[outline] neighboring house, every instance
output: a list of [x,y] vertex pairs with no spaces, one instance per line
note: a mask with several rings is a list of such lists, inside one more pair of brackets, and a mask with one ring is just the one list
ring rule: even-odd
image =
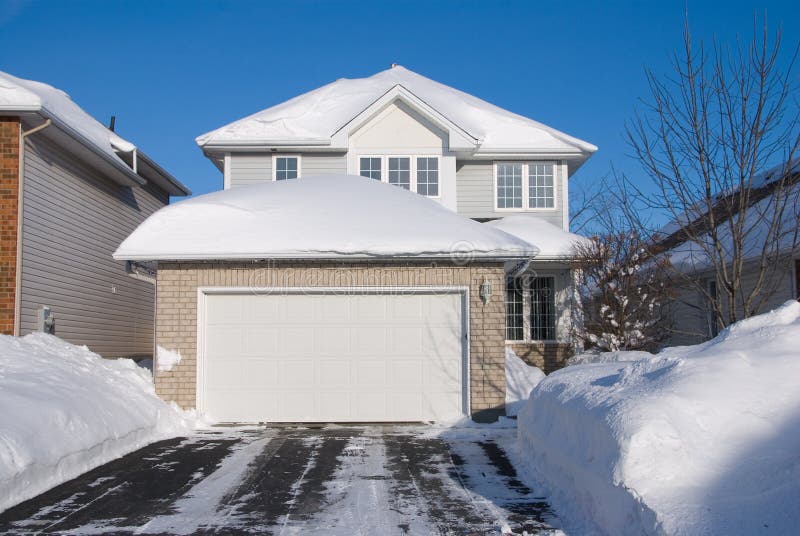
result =
[[[717,230],[724,253],[730,259],[735,242],[741,242],[744,262],[741,282],[742,296],[750,294],[759,284],[754,314],[767,312],[792,299],[800,299],[800,181],[800,168],[794,166],[785,185],[777,189],[781,199],[776,201],[776,189],[783,169],[774,169],[755,179],[751,188],[750,201],[740,240],[734,240],[730,231],[726,206],[738,206],[728,201],[738,193],[718,196],[717,206]],[[682,275],[674,277],[671,284],[674,296],[669,304],[670,336],[665,342],[667,346],[695,344],[715,337],[720,329],[714,320],[711,299],[719,299],[726,310],[723,293],[718,291],[716,273],[704,247],[700,243],[687,240],[681,225],[671,222],[661,232],[657,247],[667,255],[672,265]],[[687,221],[684,225],[703,226],[707,220],[705,214],[698,214],[691,223]],[[776,206],[782,207],[782,213],[773,228],[773,216]],[[767,252],[767,266],[763,271],[760,266],[762,250]],[[743,312],[742,304],[738,302],[736,310],[740,318]],[[734,212],[731,218],[738,219],[740,214]],[[697,286],[702,286],[706,292],[701,292]],[[763,274],[763,282],[757,281]]]
[[85,345],[106,357],[153,355],[155,287],[146,275],[129,276],[124,262],[115,261],[111,255],[120,242],[151,214],[169,203],[169,197],[188,195],[189,190],[134,146],[97,122],[59,90],[45,84],[22,79],[0,72],[0,328],[1,334],[22,335],[37,331],[48,331],[75,344]]
[[[116,258],[158,261],[158,342],[166,356],[182,355],[179,363],[170,370],[156,369],[156,388],[161,395],[225,420],[380,421],[443,419],[466,414],[487,419],[502,413],[505,395],[504,348],[507,343],[542,368],[554,369],[569,348],[569,244],[547,247],[511,236],[485,222],[516,215],[529,223],[508,231],[528,236],[531,226],[542,235],[574,239],[568,232],[568,180],[597,147],[394,65],[370,78],[337,81],[199,137],[196,142],[223,174],[225,191],[169,209],[154,217],[178,236],[215,235],[215,227],[244,219],[220,251],[207,239],[184,251],[174,246],[157,247],[142,239],[147,223],[119,248]],[[209,204],[231,208],[197,220]],[[475,236],[499,245],[478,244]],[[247,203],[249,196],[259,199],[260,206]],[[342,178],[358,174],[370,180]],[[507,277],[514,291],[505,293]],[[312,299],[303,294],[312,286]]]

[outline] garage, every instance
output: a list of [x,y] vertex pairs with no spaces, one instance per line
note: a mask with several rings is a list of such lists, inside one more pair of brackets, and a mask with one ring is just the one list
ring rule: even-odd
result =
[[438,421],[457,418],[469,413],[466,289],[344,289],[321,288],[299,290],[285,289],[259,292],[226,288],[217,290],[206,289],[199,292],[198,339],[198,406],[210,417],[221,422],[379,422]]

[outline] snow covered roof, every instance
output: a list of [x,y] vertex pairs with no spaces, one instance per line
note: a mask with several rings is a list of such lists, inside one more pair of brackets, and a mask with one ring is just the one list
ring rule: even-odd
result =
[[536,254],[537,249],[529,243],[501,231],[465,218],[422,196],[380,181],[348,175],[325,175],[288,181],[275,181],[216,192],[196,197],[162,208],[140,225],[117,249],[113,258],[129,260],[183,260],[335,258],[431,258],[490,259],[505,260],[527,258]]
[[[138,152],[135,145],[119,136],[100,123],[80,107],[63,91],[44,83],[19,78],[7,73],[0,71],[0,112],[21,114],[30,113],[38,113],[49,119],[68,134],[90,148],[136,182],[143,183],[120,155]],[[174,195],[185,195],[191,192],[176,179],[159,167],[149,159],[146,165],[157,176],[158,182]]]
[[540,260],[565,259],[573,256],[573,246],[577,243],[586,242],[588,239],[579,235],[565,231],[561,228],[533,215],[525,214],[518,214],[491,221],[484,224],[505,232],[536,246],[539,251],[535,259]]
[[330,145],[334,136],[359,115],[394,89],[402,88],[404,93],[423,107],[428,107],[471,137],[473,151],[561,152],[588,155],[597,150],[595,146],[540,123],[505,110],[473,96],[429,79],[400,66],[396,66],[367,78],[357,79],[340,79],[334,82],[200,136],[196,140],[201,147],[263,144],[288,145]]

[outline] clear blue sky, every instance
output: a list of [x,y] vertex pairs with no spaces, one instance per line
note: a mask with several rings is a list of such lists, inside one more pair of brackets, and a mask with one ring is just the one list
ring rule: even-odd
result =
[[118,133],[137,144],[198,194],[221,188],[222,176],[193,143],[198,135],[342,77],[367,77],[397,62],[417,72],[598,145],[601,149],[576,175],[586,184],[609,172],[611,162],[623,169],[633,169],[622,136],[625,120],[631,116],[638,98],[646,94],[643,66],[666,73],[670,54],[679,48],[686,6],[696,37],[729,39],[752,31],[754,13],[765,10],[773,26],[783,21],[785,41],[795,44],[800,38],[800,1],[750,1],[559,2],[555,1],[501,2],[357,2],[301,1],[260,2],[46,1],[0,0],[0,69],[18,76],[44,81],[67,91],[77,103],[103,122],[116,114]]

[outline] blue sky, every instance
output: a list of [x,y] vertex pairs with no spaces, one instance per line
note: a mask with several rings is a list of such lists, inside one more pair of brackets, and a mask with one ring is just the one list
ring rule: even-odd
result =
[[659,73],[668,73],[670,55],[679,48],[685,8],[697,37],[729,39],[751,33],[754,13],[766,11],[773,27],[783,21],[785,41],[796,44],[799,38],[800,2],[680,1],[625,2],[488,2],[334,2],[330,1],[274,2],[32,1],[0,0],[0,69],[18,76],[44,81],[67,91],[75,101],[104,123],[116,114],[118,133],[137,144],[198,194],[221,188],[222,176],[193,143],[196,136],[336,79],[369,76],[397,62],[417,72],[598,145],[601,149],[576,175],[580,183],[591,183],[609,171],[611,164],[635,172],[623,139],[624,124],[645,92],[644,65]]

